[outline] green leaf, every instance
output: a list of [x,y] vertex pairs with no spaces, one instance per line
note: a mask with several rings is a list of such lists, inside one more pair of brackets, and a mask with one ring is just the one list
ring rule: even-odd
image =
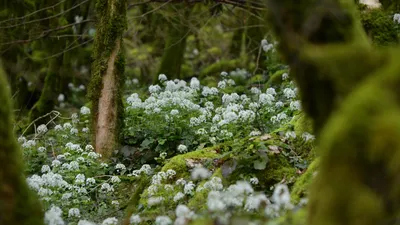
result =
[[262,159],[254,161],[254,169],[259,170],[263,170],[265,169],[268,162],[268,160]]

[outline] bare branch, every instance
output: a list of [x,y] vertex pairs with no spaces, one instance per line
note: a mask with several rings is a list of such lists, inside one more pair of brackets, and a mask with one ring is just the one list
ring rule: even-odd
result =
[[58,17],[65,14],[70,11],[88,2],[90,0],[85,0],[80,3],[62,12],[55,15],[44,18],[37,19],[29,21],[23,22],[24,23],[19,23],[12,25],[0,27],[0,29],[5,29],[12,28],[29,24],[37,22],[39,22],[50,19]]
[[6,20],[0,21],[0,25],[2,23],[13,21],[16,20],[21,20],[31,16],[37,13],[53,8],[57,6],[66,1],[67,0],[61,0],[61,1],[51,6],[43,8],[26,15],[21,17],[11,18]]
[[[93,22],[96,20],[85,20],[75,23],[73,23],[62,26],[56,28],[43,31],[40,35],[30,39],[22,40],[17,40],[9,42],[4,43],[0,43],[0,46],[15,44],[25,44],[45,37],[51,33],[57,31],[65,29],[76,25],[88,22]],[[58,37],[60,37],[59,35]]]

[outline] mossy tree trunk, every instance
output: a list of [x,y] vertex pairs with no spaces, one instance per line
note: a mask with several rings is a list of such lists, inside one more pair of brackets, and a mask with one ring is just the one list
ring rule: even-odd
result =
[[123,76],[125,64],[123,46],[123,34],[127,26],[126,18],[127,4],[127,0],[97,0],[96,4],[97,20],[97,28],[93,51],[92,74],[91,81],[89,85],[89,97],[92,101],[93,123],[93,141],[96,151],[101,154],[106,159],[110,157],[119,139],[119,132],[122,125],[123,114],[122,95],[121,97],[124,80]]
[[280,1],[266,0],[269,10],[269,17],[280,43],[280,51],[291,67],[291,74],[298,84],[301,94],[304,109],[314,121],[314,127],[318,136],[318,147],[321,157],[318,172],[310,191],[309,200],[308,225],[362,225],[395,224],[400,213],[400,165],[399,161],[400,151],[400,117],[400,104],[398,86],[400,82],[400,66],[397,62],[400,55],[400,49],[373,49],[362,29],[353,0],[326,0],[316,1],[310,0],[302,1],[300,5],[295,5],[289,0]]
[[[301,98],[304,110],[314,121],[315,132],[319,132],[340,100],[348,93],[357,82],[365,76],[365,72],[375,68],[377,63],[372,63],[372,65],[365,64],[365,68],[356,68],[355,74],[348,76],[344,76],[328,70],[322,66],[315,62],[315,57],[311,54],[323,54],[322,48],[331,44],[345,44],[352,45],[359,50],[368,51],[372,48],[357,16],[356,17],[357,10],[352,0],[322,0],[317,2],[309,0],[302,2],[302,4],[294,6],[292,1],[288,0],[280,1],[267,0],[267,7],[269,8],[268,21],[271,21],[272,28],[279,39],[280,43],[279,49],[283,57],[289,64],[291,68],[291,75],[295,80],[301,91]],[[339,60],[343,58],[341,54],[333,48],[335,53]],[[333,66],[336,62],[327,60],[325,61]],[[341,60],[341,63],[346,63],[346,61]],[[349,71],[353,67],[347,67]],[[353,52],[353,55],[358,53]]]
[[181,67],[184,61],[184,55],[186,48],[186,41],[190,31],[190,25],[187,23],[192,7],[184,4],[170,6],[170,10],[176,11],[169,22],[169,27],[161,62],[158,72],[157,77],[159,73],[160,74],[166,74],[169,79],[182,78],[181,71]]
[[26,179],[23,174],[22,155],[15,139],[13,132],[13,123],[11,98],[5,75],[0,67],[0,102],[2,103],[2,107],[0,107],[0,165],[1,163],[0,171],[0,224],[37,225],[43,225],[43,217],[40,204],[28,187],[26,183]]

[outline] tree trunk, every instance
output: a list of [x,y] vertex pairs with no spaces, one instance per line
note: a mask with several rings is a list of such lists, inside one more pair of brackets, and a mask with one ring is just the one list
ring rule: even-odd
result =
[[190,14],[192,7],[183,4],[174,6],[177,11],[169,24],[168,35],[166,40],[163,54],[160,67],[158,71],[157,78],[159,74],[166,74],[169,79],[182,78],[181,71],[181,67],[184,61],[184,55],[186,48],[186,42],[188,34],[190,30],[190,25],[186,23]]
[[119,132],[122,125],[123,112],[122,97],[121,97],[124,80],[123,76],[125,64],[123,49],[123,42],[122,37],[127,25],[126,22],[126,16],[127,4],[126,0],[98,0],[96,6],[96,10],[98,17],[97,30],[94,44],[92,70],[92,76],[89,88],[89,97],[92,101],[93,123],[93,141],[96,151],[104,156],[104,160],[110,157],[119,139]]
[[[39,117],[44,115],[54,109],[57,101],[57,97],[60,92],[60,65],[62,65],[63,59],[61,55],[50,60],[49,66],[42,91],[39,100],[35,104],[31,110],[29,115],[30,121],[33,121]],[[40,120],[36,122],[36,125],[40,125],[46,121]]]
[[40,205],[34,195],[29,189],[26,183],[26,179],[23,174],[22,155],[16,142],[12,129],[13,125],[12,108],[9,91],[4,74],[0,67],[0,102],[3,104],[0,108],[0,172],[0,224],[37,225],[43,225],[43,217]]
[[318,136],[318,147],[321,156],[320,165],[309,195],[308,225],[360,225],[397,224],[400,211],[400,164],[398,160],[400,153],[400,104],[398,88],[400,84],[400,66],[398,62],[400,49],[380,50],[373,48],[362,29],[353,0],[306,0],[295,6],[291,0],[276,1],[267,0],[270,20],[281,44],[280,51],[291,66],[291,74],[298,84],[301,93],[303,108],[314,121],[314,126]]

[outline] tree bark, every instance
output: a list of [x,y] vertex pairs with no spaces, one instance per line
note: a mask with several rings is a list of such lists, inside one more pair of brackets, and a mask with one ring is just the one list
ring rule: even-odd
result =
[[12,107],[10,94],[5,75],[0,67],[0,102],[2,103],[2,107],[0,107],[0,165],[1,163],[0,171],[0,224],[39,225],[43,225],[43,217],[40,205],[33,192],[30,191],[26,183],[26,179],[23,174],[22,154],[16,142],[12,127],[13,127]]
[[314,179],[309,195],[308,216],[307,225],[361,225],[394,224],[398,223],[400,210],[400,164],[398,160],[400,153],[400,104],[398,88],[400,84],[400,67],[398,60],[400,49],[373,49],[362,28],[353,0],[305,0],[298,5],[289,0],[266,0],[269,10],[269,17],[281,45],[279,49],[291,67],[291,74],[298,84],[304,109],[314,121],[314,126],[318,136],[318,149],[321,157],[317,175]]
[[166,39],[165,46],[162,58],[160,67],[158,71],[157,78],[159,74],[165,74],[171,79],[182,78],[181,71],[181,67],[184,61],[184,55],[186,48],[186,42],[188,34],[190,30],[190,24],[186,23],[190,14],[192,7],[183,4],[173,6],[177,11],[173,14],[179,14],[174,16],[169,24],[168,35]]
[[96,9],[98,20],[96,35],[94,43],[92,70],[92,77],[89,86],[89,97],[92,101],[93,123],[93,141],[95,148],[98,153],[102,154],[104,159],[109,158],[117,145],[119,138],[119,132],[122,125],[123,111],[122,98],[121,94],[124,81],[123,75],[124,71],[125,63],[123,51],[123,42],[122,37],[127,25],[126,22],[126,16],[127,4],[126,0],[97,0]]

